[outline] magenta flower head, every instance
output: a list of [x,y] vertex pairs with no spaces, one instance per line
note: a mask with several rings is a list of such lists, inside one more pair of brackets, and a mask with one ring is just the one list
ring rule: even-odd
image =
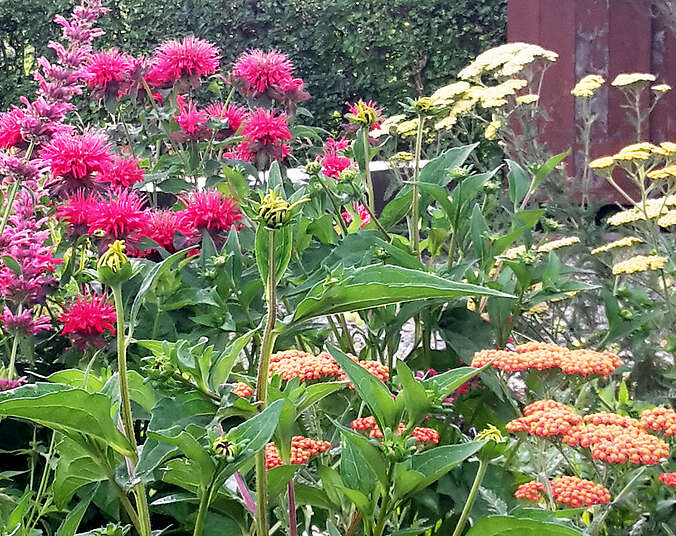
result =
[[146,227],[149,216],[149,212],[144,208],[145,202],[134,190],[126,189],[119,189],[108,194],[107,198],[95,202],[92,207],[92,211],[89,220],[89,233],[93,234],[98,231],[103,231],[106,241],[110,241],[118,239],[137,241],[140,237],[141,233]]
[[104,167],[97,180],[102,183],[106,183],[113,187],[126,188],[130,187],[144,179],[145,170],[139,167],[139,160],[133,157],[125,157],[120,155],[112,154],[110,163]]
[[99,176],[112,161],[108,139],[104,134],[93,130],[88,130],[79,135],[57,135],[40,153],[40,157],[49,170],[51,176],[47,186],[53,194],[63,196],[81,189],[100,190]]
[[25,113],[19,108],[15,107],[6,112],[0,113],[0,149],[8,149],[25,145],[26,141],[22,132],[22,126],[25,120]]
[[232,76],[232,82],[244,95],[254,98],[263,98],[267,100],[274,100],[282,103],[293,109],[297,103],[308,99],[309,95],[305,90],[303,80],[293,77],[293,65],[287,55],[276,51],[264,52],[256,48],[243,53],[233,65]]
[[36,335],[39,331],[51,329],[51,319],[46,316],[39,316],[33,317],[31,310],[26,310],[21,313],[15,314],[5,305],[0,321],[5,331],[14,335],[32,336]]
[[159,45],[154,52],[154,66],[147,78],[149,84],[158,87],[169,87],[178,82],[188,82],[191,87],[199,87],[201,77],[206,75],[215,73],[219,65],[219,49],[209,42],[191,36],[187,36],[180,40],[170,40]]
[[76,298],[65,305],[63,313],[59,319],[64,325],[62,333],[68,336],[76,347],[83,351],[89,346],[102,349],[106,344],[103,337],[106,332],[114,336],[115,330],[116,313],[114,306],[107,302],[105,295],[86,295]]
[[284,142],[291,140],[292,136],[287,123],[287,116],[282,113],[276,115],[274,111],[256,107],[249,115],[240,133],[248,139],[240,145],[239,152],[241,159],[247,161],[255,160],[257,165],[262,169],[272,160],[282,160],[290,153],[289,146]]
[[90,57],[82,77],[87,83],[90,88],[94,89],[95,96],[102,97],[106,95],[114,97],[118,97],[127,92],[131,86],[132,80],[132,76],[137,66],[135,58],[125,53],[121,53],[115,47],[107,51],[101,51],[94,54]]
[[76,238],[85,235],[89,233],[89,226],[93,216],[95,206],[96,208],[101,200],[96,197],[90,196],[81,189],[66,198],[66,202],[58,206],[56,216],[59,219],[69,224],[68,229],[68,234]]
[[209,119],[207,112],[204,110],[198,110],[196,105],[192,102],[186,103],[183,96],[179,96],[177,99],[179,114],[172,116],[179,126],[180,131],[170,133],[173,140],[181,142],[205,140],[211,138],[211,131],[206,126]]
[[9,379],[0,377],[0,392],[5,391],[11,390],[24,384],[27,383],[27,378],[24,376],[17,379]]
[[178,198],[186,206],[180,213],[180,224],[187,229],[191,228],[200,231],[204,228],[211,233],[213,238],[219,233],[227,232],[241,221],[243,216],[233,198],[224,196],[216,190],[209,190],[205,191],[194,191]]
[[329,137],[323,146],[323,155],[321,159],[322,173],[326,176],[334,179],[338,179],[343,171],[351,167],[356,169],[356,163],[342,153],[351,144],[344,138],[337,140]]
[[[188,223],[181,213],[169,210],[157,210],[150,213],[143,235],[157,243],[160,247],[172,253],[191,245],[196,245],[200,239],[196,229],[190,225]],[[153,249],[147,252],[152,253]]]
[[236,134],[239,130],[247,116],[248,112],[245,108],[232,103],[227,105],[221,102],[218,102],[209,104],[204,108],[210,121],[216,123],[220,123],[220,126],[214,128],[214,137],[218,140],[223,140]]

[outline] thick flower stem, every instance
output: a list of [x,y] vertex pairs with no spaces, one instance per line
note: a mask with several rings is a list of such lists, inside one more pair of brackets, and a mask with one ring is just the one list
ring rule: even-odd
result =
[[488,463],[484,460],[480,458],[479,461],[479,467],[469,494],[463,509],[459,520],[453,533],[453,536],[460,536],[468,519],[487,469]]
[[287,486],[288,490],[289,521],[289,536],[298,536],[298,532],[296,512],[295,489],[293,477],[289,481]]
[[[263,411],[267,405],[269,366],[276,335],[274,331],[276,316],[276,268],[275,245],[276,231],[270,229],[269,234],[268,267],[268,276],[266,284],[266,297],[268,312],[263,338],[257,378],[256,397],[259,411]],[[267,512],[268,498],[267,479],[264,449],[256,454],[256,482],[257,514],[256,518],[257,536],[268,536],[268,523]]]
[[8,379],[10,380],[14,379],[15,373],[15,364],[16,358],[20,337],[18,333],[15,333],[13,340],[12,345],[8,370]]
[[202,489],[199,503],[198,510],[193,533],[193,536],[201,536],[204,529],[209,503],[211,493],[211,489]]
[[[113,294],[116,312],[116,332],[119,382],[120,386],[120,411],[125,435],[132,448],[132,453],[130,457],[132,468],[138,463],[138,447],[135,436],[129,391],[127,370],[125,330],[124,323],[124,306],[122,298],[121,285],[119,283],[111,286]],[[140,482],[133,487],[139,521],[143,529],[141,536],[152,536],[150,517],[145,488],[144,484]]]
[[370,149],[368,135],[368,128],[364,127],[362,130],[362,137],[364,154],[366,185],[368,197],[368,207],[370,213],[375,214],[374,192],[372,178],[370,170]]
[[411,242],[414,255],[420,258],[420,247],[419,224],[420,215],[419,214],[419,187],[418,189],[420,170],[420,161],[422,149],[422,142],[424,123],[424,116],[418,115],[418,125],[415,150],[415,163],[412,188],[412,204],[411,227]]

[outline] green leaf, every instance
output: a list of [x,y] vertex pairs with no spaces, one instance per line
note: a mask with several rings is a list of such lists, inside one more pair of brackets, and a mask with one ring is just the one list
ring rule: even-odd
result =
[[278,230],[274,231],[266,229],[264,225],[259,225],[256,232],[255,243],[255,249],[256,263],[262,280],[267,286],[268,274],[269,242],[271,233],[275,233],[276,282],[280,281],[289,263],[293,246],[292,237],[292,229],[290,225],[287,225]]
[[296,483],[295,485],[296,501],[297,505],[308,504],[321,509],[328,510],[335,508],[335,506],[327,496],[324,490],[304,484]]
[[[134,370],[129,370],[127,374],[130,399],[141,406],[146,411],[150,413],[156,402],[155,392],[138,372]],[[119,374],[115,373],[106,383],[102,389],[102,393],[107,395],[114,401],[119,402],[119,395],[120,391],[119,382]]]
[[509,168],[508,178],[509,186],[509,196],[513,203],[515,212],[517,208],[529,191],[531,181],[526,170],[521,165],[514,161],[507,159],[506,161]]
[[412,203],[412,192],[409,187],[408,189],[404,189],[392,200],[384,207],[382,212],[379,217],[379,221],[384,228],[388,230],[404,218],[410,211]]
[[139,458],[139,462],[135,469],[135,475],[145,483],[155,480],[154,472],[160,467],[163,462],[176,454],[180,450],[173,445],[165,442],[149,438],[143,444]]
[[438,403],[442,400],[447,397],[463,384],[477,375],[488,366],[488,364],[481,368],[466,367],[457,368],[427,379],[423,381],[424,390],[433,390],[435,394],[435,398],[434,403]]
[[17,260],[12,257],[8,255],[2,255],[2,259],[5,265],[17,275],[22,275],[22,269],[20,265]]
[[558,524],[541,522],[509,516],[490,516],[479,519],[466,535],[469,536],[540,536],[544,535],[549,536],[582,536],[581,532]]
[[532,195],[542,182],[554,169],[557,165],[570,155],[572,150],[570,149],[564,153],[559,154],[552,157],[546,162],[538,168],[534,175],[533,181],[529,193]]
[[351,359],[335,346],[327,343],[327,348],[342,369],[348,376],[354,385],[360,398],[367,404],[382,431],[387,428],[396,429],[399,423],[399,414],[391,393],[384,383]]
[[74,493],[80,488],[91,483],[109,480],[109,476],[104,467],[109,466],[115,467],[121,459],[116,460],[115,458],[95,460],[93,453],[79,442],[64,436],[57,446],[58,460],[55,472],[53,486],[54,500],[57,508],[66,508]]
[[487,440],[483,440],[459,444],[436,447],[415,455],[411,459],[411,470],[421,473],[423,477],[414,490],[421,490],[436,481],[449,471],[480,450],[487,442]]
[[129,326],[130,337],[146,293],[150,290],[156,278],[160,275],[168,271],[176,261],[184,258],[193,248],[191,247],[177,252],[171,255],[158,264],[156,264],[149,270],[141,284],[132,304],[129,315]]
[[111,417],[111,399],[102,394],[90,393],[81,389],[70,388],[55,392],[51,392],[57,385],[45,383],[39,383],[15,389],[11,398],[0,401],[0,416],[9,416],[27,419],[66,434],[84,434],[101,440],[121,454],[128,456],[133,452],[127,440],[115,425]]
[[445,298],[449,300],[463,296],[476,295],[514,298],[511,295],[487,288],[465,283],[451,281],[429,273],[388,265],[372,265],[349,271],[341,281],[323,281],[317,284],[297,306],[293,321],[297,322],[320,316],[344,312],[361,310],[379,306],[431,298]]
[[268,470],[267,473],[269,496],[273,499],[278,495],[282,493],[286,490],[288,482],[292,479],[295,473],[299,469],[298,465],[289,464],[291,465],[284,465]]
[[373,501],[368,497],[361,492],[360,491],[344,487],[340,487],[341,490],[345,495],[357,508],[361,512],[363,516],[368,516],[372,515],[374,507]]
[[79,501],[79,504],[68,513],[56,532],[56,536],[74,536],[90,503],[90,499]]
[[214,362],[210,369],[209,378],[209,384],[212,390],[217,391],[218,387],[226,382],[235,363],[240,354],[249,342],[257,330],[252,330],[233,340],[219,356]]
[[90,373],[86,377],[86,386],[85,383],[85,372],[78,369],[67,369],[65,370],[57,371],[46,378],[48,382],[65,384],[76,388],[80,387],[87,390],[89,392],[100,392],[102,389],[104,384],[98,377]]
[[296,408],[296,412],[300,414],[324,398],[348,386],[348,382],[321,382],[307,387]]
[[415,379],[409,367],[403,361],[399,360],[396,365],[397,377],[404,391],[397,396],[403,396],[408,414],[408,421],[409,425],[419,422],[430,410],[432,405],[426,392],[424,384]]
[[206,488],[211,481],[216,467],[211,457],[193,435],[185,430],[174,436],[170,436],[149,431],[148,436],[151,438],[168,443],[177,447],[191,460],[195,462],[198,472],[197,474],[201,487]]
[[[325,468],[324,473],[320,472],[322,476],[322,482],[327,493],[331,498],[332,492],[335,494],[335,489],[344,486],[351,489],[356,489],[369,496],[375,487],[376,477],[375,472],[370,468],[369,464],[355,442],[350,440],[350,434],[343,434],[343,442],[341,450],[340,465],[340,476],[335,471],[331,473],[329,468]],[[333,502],[340,503],[339,497],[335,497]]]
[[271,165],[268,175],[267,189],[271,189],[274,190],[278,188],[282,188],[283,184],[281,171],[280,167],[279,162],[275,160]]
[[[320,465],[318,470],[323,489],[327,497],[329,504],[333,503],[338,506],[341,502],[341,498],[342,494],[339,488],[344,485],[343,481],[339,473],[334,469],[328,466]],[[345,452],[341,452],[341,465],[342,467]]]
[[455,168],[462,166],[472,152],[478,145],[478,143],[474,144],[451,148],[441,154],[427,163],[422,169],[418,180],[422,183],[432,183],[444,186],[450,182],[451,177],[449,172]]

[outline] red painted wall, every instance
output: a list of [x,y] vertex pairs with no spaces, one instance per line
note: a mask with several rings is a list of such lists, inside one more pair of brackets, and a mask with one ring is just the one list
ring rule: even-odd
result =
[[[658,104],[649,121],[644,125],[645,137],[654,142],[676,141],[676,37],[650,14],[650,0],[508,0],[508,41],[534,43],[559,53],[559,59],[546,73],[540,102],[546,109],[552,120],[544,128],[544,139],[555,153],[581,148],[575,123],[580,110],[570,92],[577,80],[588,74],[601,74],[608,83],[597,94],[595,114],[599,115],[593,135],[594,143],[592,157],[610,154],[633,142],[633,129],[626,119],[624,110],[621,106],[625,101],[623,94],[609,85],[616,75],[625,72],[643,72],[656,74],[658,83],[667,83],[674,88]],[[607,198],[610,190],[604,180],[599,178],[594,184],[594,190],[599,198]],[[568,171],[571,176],[580,176],[580,157],[568,160]],[[646,107],[650,97],[646,91]]]

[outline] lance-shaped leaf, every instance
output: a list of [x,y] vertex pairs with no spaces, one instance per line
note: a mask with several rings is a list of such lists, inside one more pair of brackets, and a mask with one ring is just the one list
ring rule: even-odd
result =
[[574,529],[559,524],[542,522],[526,519],[521,519],[510,516],[490,516],[479,519],[466,535],[469,536],[539,536],[543,535],[552,536],[581,536],[582,533]]
[[345,272],[346,276],[342,280],[324,281],[316,285],[298,305],[293,320],[297,322],[320,316],[344,312],[361,310],[383,305],[433,298],[444,298],[449,300],[464,296],[474,295],[513,298],[511,295],[480,286],[448,280],[426,272],[387,265],[372,265]]
[[424,380],[423,384],[426,390],[433,390],[435,398],[434,402],[438,403],[442,400],[447,397],[463,384],[473,378],[491,364],[486,364],[483,368],[465,367],[460,367],[432,377]]
[[353,383],[360,397],[368,406],[382,431],[386,428],[396,429],[399,423],[399,412],[391,393],[384,383],[351,359],[335,346],[327,343],[328,350]]
[[127,440],[115,425],[111,417],[111,399],[103,394],[88,392],[82,389],[68,388],[54,384],[39,383],[15,389],[11,397],[0,401],[0,416],[9,416],[27,419],[68,435],[79,434],[90,436],[103,441],[119,453],[128,456],[133,452]]
[[425,385],[415,379],[409,367],[402,361],[398,361],[396,367],[397,373],[397,377],[403,389],[397,397],[403,397],[408,415],[409,425],[416,423],[428,413],[432,406],[425,389]]
[[411,461],[411,470],[420,473],[423,477],[411,491],[420,490],[428,486],[468,458],[480,450],[487,443],[487,439],[454,445],[449,445],[437,447],[412,456]]
[[291,225],[285,225],[281,229],[274,231],[267,230],[264,225],[259,225],[255,238],[255,251],[256,263],[263,282],[267,285],[269,256],[270,236],[273,232],[275,235],[275,268],[276,282],[280,281],[290,261],[293,243],[292,240],[292,229]]

